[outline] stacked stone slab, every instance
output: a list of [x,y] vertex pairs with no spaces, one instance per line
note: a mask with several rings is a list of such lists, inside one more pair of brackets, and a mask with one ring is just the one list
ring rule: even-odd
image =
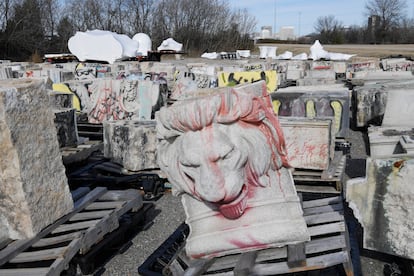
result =
[[59,147],[56,130],[54,123],[54,115],[49,104],[48,93],[43,80],[28,79],[24,80],[13,80],[0,82],[0,212],[0,243],[10,239],[23,239],[32,237],[45,227],[71,211],[73,207],[73,201],[70,193]]
[[112,161],[121,165],[126,169],[130,171],[137,171],[158,168],[157,159],[157,153],[156,149],[157,145],[156,128],[156,121],[134,121],[122,120],[120,121],[106,121],[103,123],[104,129],[104,156]]

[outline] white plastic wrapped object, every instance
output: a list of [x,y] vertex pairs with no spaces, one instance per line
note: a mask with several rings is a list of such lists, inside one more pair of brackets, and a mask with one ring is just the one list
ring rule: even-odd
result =
[[251,50],[237,50],[236,52],[238,55],[239,56],[243,58],[249,58],[251,54],[250,51]]
[[182,51],[183,45],[183,44],[177,42],[173,39],[171,38],[167,38],[169,39],[164,40],[161,44],[157,49],[159,51],[163,50],[167,50],[178,51],[176,52]]
[[324,47],[320,44],[319,40],[316,40],[312,46],[310,48],[310,53],[309,58],[315,60],[325,59],[330,60],[347,60],[354,56],[356,55],[345,54],[339,53],[332,53],[327,51],[322,48]]
[[136,41],[138,41],[139,45],[138,51],[138,55],[146,56],[148,55],[148,51],[151,51],[152,49],[152,42],[150,38],[147,34],[143,33],[138,33],[134,35],[132,39]]
[[217,59],[219,55],[218,56],[217,52],[213,52],[211,53],[204,53],[200,56],[203,58],[210,59]]
[[289,51],[285,51],[284,53],[275,57],[274,59],[279,59],[288,60],[292,58],[293,57],[293,53]]
[[136,56],[139,44],[137,41],[133,40],[126,35],[114,33],[109,31],[93,30],[94,31],[76,32],[76,34],[69,39],[68,44],[69,51],[79,59],[80,61],[91,60],[105,61],[109,63],[112,63],[119,59],[127,58]]
[[259,50],[260,52],[259,57],[262,58],[276,58],[276,53],[277,47],[271,46],[259,46]]

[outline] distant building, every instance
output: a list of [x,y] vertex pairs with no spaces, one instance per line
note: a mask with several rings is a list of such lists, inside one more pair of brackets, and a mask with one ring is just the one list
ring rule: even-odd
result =
[[283,40],[295,40],[296,38],[295,34],[295,30],[293,26],[284,26],[280,28],[280,31],[278,35],[278,39]]
[[295,34],[295,30],[293,26],[282,26],[279,33],[273,33],[272,28],[271,26],[262,26],[261,29],[260,33],[255,33],[253,36],[256,41],[259,40],[265,39],[286,40],[295,40],[296,38]]
[[260,38],[265,39],[269,39],[274,38],[273,36],[272,27],[270,26],[263,26],[262,25],[261,30]]
[[370,15],[368,19],[368,31],[369,39],[370,43],[377,43],[378,38],[379,39],[378,35],[378,31],[380,26],[381,17],[377,15]]

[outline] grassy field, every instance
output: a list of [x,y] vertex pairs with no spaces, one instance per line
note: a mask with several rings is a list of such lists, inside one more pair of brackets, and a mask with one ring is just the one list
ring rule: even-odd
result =
[[[410,57],[414,58],[414,44],[396,44],[378,45],[346,44],[341,45],[322,45],[326,51],[333,52],[349,54],[355,54],[359,57],[374,57],[381,58],[386,57],[392,55],[401,55]],[[309,54],[311,45],[299,44],[265,44],[278,47],[277,52],[278,55],[283,53],[287,51],[293,52],[294,55],[299,54],[303,52]],[[258,48],[256,47],[257,52],[258,54]]]

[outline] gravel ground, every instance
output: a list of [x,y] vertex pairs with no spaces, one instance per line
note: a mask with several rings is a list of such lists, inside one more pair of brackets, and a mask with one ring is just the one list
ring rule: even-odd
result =
[[[173,196],[169,193],[167,193],[155,202],[155,208],[152,214],[154,218],[153,223],[149,228],[138,233],[132,240],[127,249],[113,257],[99,272],[99,274],[106,275],[139,275],[137,269],[147,258],[154,251],[162,244],[168,236],[172,234],[185,218],[184,212],[179,198]],[[347,163],[345,179],[362,176],[365,174],[365,159],[367,155],[365,144],[365,133],[360,131],[351,131],[347,139],[352,144],[349,158]],[[370,256],[360,256],[362,275],[383,275],[382,271],[385,263]]]

